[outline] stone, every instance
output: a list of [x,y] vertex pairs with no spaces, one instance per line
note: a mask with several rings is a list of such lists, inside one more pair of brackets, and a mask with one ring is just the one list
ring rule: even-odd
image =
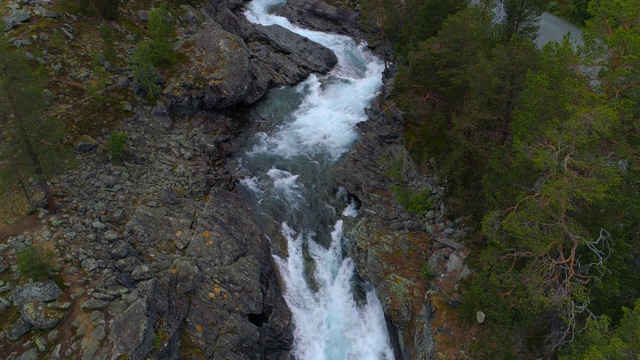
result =
[[151,112],[150,117],[164,128],[168,130],[172,129],[173,123],[170,116],[166,106],[162,102],[158,102]]
[[39,336],[35,339],[35,343],[37,347],[40,352],[44,352],[46,349],[47,344],[47,340],[45,337]]
[[463,263],[461,258],[455,254],[451,254],[447,263],[447,272],[450,273],[454,271],[459,271],[463,269]]
[[[126,353],[133,357],[134,354],[145,353],[145,346],[150,349],[152,336],[151,332],[153,331],[151,320],[148,315],[148,309],[146,301],[140,298],[129,306],[122,315],[116,318],[111,322],[108,340],[112,343],[114,359]],[[144,339],[148,339],[146,343]],[[139,357],[144,359],[144,356]]]
[[109,241],[111,242],[119,239],[120,237],[115,230],[109,230],[105,232],[104,236],[105,240]]
[[97,220],[92,223],[92,228],[100,230],[105,229],[105,224]]
[[477,311],[476,316],[477,322],[481,324],[485,322],[486,317],[485,313],[481,311]]
[[20,356],[15,359],[16,360],[37,360],[39,359],[37,351],[35,348],[31,348],[25,352]]
[[97,141],[91,137],[87,135],[84,135],[80,137],[80,139],[76,142],[75,147],[76,151],[81,153],[83,152],[87,152],[93,150],[97,145]]
[[32,324],[27,321],[21,316],[15,323],[5,329],[5,334],[8,339],[12,341],[16,340],[31,330]]
[[39,15],[45,18],[57,18],[58,16],[58,14],[54,12],[48,10],[42,7],[39,6],[34,9],[34,13]]
[[153,271],[146,265],[144,264],[137,267],[132,271],[131,275],[133,279],[134,280],[138,281],[151,279],[153,276]]
[[160,192],[159,197],[160,195],[160,198],[163,202],[164,203],[168,205],[174,205],[178,204],[178,199],[176,195],[172,190],[165,188],[163,188]]
[[83,303],[82,302],[81,308],[84,309],[91,310],[102,309],[108,306],[109,305],[109,301],[94,299],[90,299]]
[[98,261],[92,258],[88,258],[84,260],[83,260],[81,264],[82,267],[85,271],[90,272],[94,271],[94,270],[98,269]]
[[63,293],[62,291],[53,280],[49,280],[41,282],[32,282],[15,288],[10,295],[9,298],[14,304],[14,306],[21,308],[25,304],[36,300],[44,302],[52,301],[59,297]]
[[131,256],[115,261],[115,265],[117,269],[123,272],[130,272],[134,270],[137,266],[141,265],[141,263],[139,259],[135,257]]
[[21,309],[22,317],[28,322],[33,325],[34,328],[46,330],[50,329],[56,326],[65,315],[65,313],[57,310],[48,309],[46,305],[39,301],[34,301],[24,305]]
[[469,279],[472,275],[473,274],[471,270],[465,265],[462,271],[457,275],[457,279],[458,281],[465,280]]

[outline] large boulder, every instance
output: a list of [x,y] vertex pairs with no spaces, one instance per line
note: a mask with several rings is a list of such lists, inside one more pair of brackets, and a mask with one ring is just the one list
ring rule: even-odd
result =
[[175,83],[166,88],[164,93],[170,100],[172,110],[180,115],[203,108],[209,110],[219,110],[239,103],[246,98],[249,93],[251,81],[251,69],[248,50],[242,38],[229,32],[219,29],[210,28],[200,32],[184,47],[192,62]]
[[21,308],[22,306],[35,300],[45,302],[52,301],[59,297],[63,292],[53,280],[49,280],[41,282],[31,282],[14,289],[8,298],[13,302],[15,306]]

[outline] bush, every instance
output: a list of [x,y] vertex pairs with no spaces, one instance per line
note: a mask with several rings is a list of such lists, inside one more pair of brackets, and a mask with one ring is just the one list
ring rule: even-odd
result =
[[433,209],[433,201],[429,198],[431,191],[430,189],[425,189],[418,192],[414,192],[409,188],[394,185],[392,188],[392,192],[397,203],[405,208],[409,212],[410,212],[422,215],[427,211]]
[[36,246],[30,246],[15,256],[18,264],[18,269],[23,275],[36,281],[45,280],[49,278],[53,270],[52,258],[53,254],[51,252]]
[[128,139],[128,135],[123,132],[115,132],[110,135],[105,144],[105,148],[109,153],[112,160],[118,162],[122,161],[126,155],[126,142]]

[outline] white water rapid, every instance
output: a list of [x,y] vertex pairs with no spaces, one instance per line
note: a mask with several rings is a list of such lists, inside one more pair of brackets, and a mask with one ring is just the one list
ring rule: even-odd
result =
[[[301,29],[289,23],[285,18],[268,14],[269,10],[282,4],[282,0],[253,0],[245,14],[250,21],[264,25],[279,25],[334,50],[340,63],[326,76],[312,75],[298,86],[273,90],[256,109],[259,115],[273,125],[272,132],[260,133],[241,160],[242,167],[252,175],[243,180],[240,191],[253,201],[267,224],[276,224],[288,242],[288,257],[274,257],[285,284],[285,298],[292,312],[295,329],[293,354],[297,360],[391,360],[393,356],[383,312],[374,290],[370,284],[361,284],[356,275],[353,261],[345,255],[341,218],[358,214],[354,204],[349,204],[343,191],[339,191],[329,178],[330,169],[358,138],[355,123],[368,119],[364,112],[381,87],[383,66],[381,61],[349,37]],[[355,294],[355,288],[364,289],[357,301]]]

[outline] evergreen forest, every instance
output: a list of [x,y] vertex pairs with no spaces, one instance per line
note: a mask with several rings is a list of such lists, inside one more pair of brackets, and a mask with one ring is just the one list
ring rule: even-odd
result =
[[[449,217],[462,218],[479,229],[471,245],[476,276],[467,282],[459,314],[474,322],[477,309],[485,311],[488,320],[482,331],[485,345],[473,349],[472,358],[637,359],[640,352],[640,255],[637,248],[640,237],[640,121],[640,7],[637,0],[578,0],[555,2],[540,0],[509,0],[479,1],[469,6],[465,0],[408,0],[402,3],[392,0],[375,0],[363,3],[363,22],[376,33],[376,41],[393,50],[393,62],[397,69],[392,97],[404,114],[407,146],[426,174],[434,174],[448,193]],[[566,36],[563,42],[536,46],[538,18],[549,10],[583,28],[584,45],[576,46]]]

